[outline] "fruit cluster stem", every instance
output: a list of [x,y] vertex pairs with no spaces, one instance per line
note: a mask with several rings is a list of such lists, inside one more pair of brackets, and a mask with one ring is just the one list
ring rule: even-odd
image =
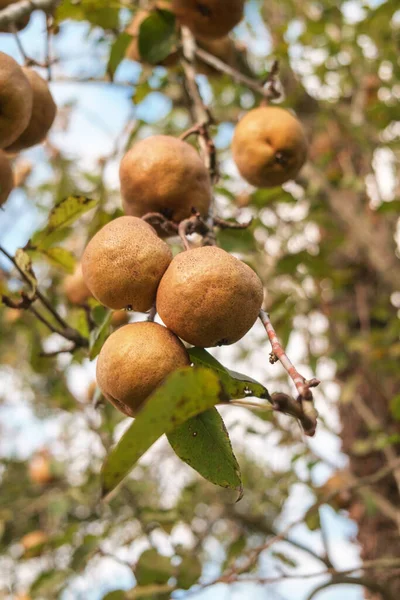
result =
[[316,387],[320,384],[319,380],[315,378],[307,380],[299,373],[288,357],[280,342],[272,324],[268,313],[261,309],[259,317],[263,324],[266,331],[272,347],[272,353],[270,357],[271,364],[274,364],[278,359],[293,381],[299,394],[299,400],[312,400],[313,398],[311,388]]

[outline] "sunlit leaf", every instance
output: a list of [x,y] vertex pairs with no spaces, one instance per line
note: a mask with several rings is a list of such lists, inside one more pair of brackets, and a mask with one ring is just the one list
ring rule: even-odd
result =
[[132,424],[106,459],[102,471],[103,495],[108,494],[124,479],[139,459],[154,442],[165,433],[170,433],[174,429],[189,419],[211,408],[218,403],[225,400],[219,381],[215,374],[210,369],[193,369],[189,367],[177,371],[168,377],[166,381],[148,400]]
[[168,440],[177,455],[205,478],[215,484],[225,488],[230,488],[242,493],[240,472],[240,468],[234,455],[228,433],[221,417],[216,408],[213,408],[187,421],[167,435]]

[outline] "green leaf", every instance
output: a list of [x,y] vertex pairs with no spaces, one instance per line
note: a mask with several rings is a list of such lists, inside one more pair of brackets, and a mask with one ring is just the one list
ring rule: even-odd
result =
[[75,551],[72,558],[70,568],[75,572],[84,569],[89,559],[98,547],[99,543],[99,537],[92,535],[86,535],[84,538],[82,543]]
[[400,421],[400,394],[392,398],[391,402],[390,403],[390,409],[391,413],[396,421]]
[[54,595],[61,587],[65,582],[70,573],[68,571],[50,570],[39,573],[40,574],[31,586],[30,591],[35,597],[45,597],[49,598],[54,597]]
[[271,554],[274,558],[278,560],[287,566],[293,568],[297,568],[298,564],[293,558],[282,552],[273,551]]
[[219,402],[225,401],[226,397],[215,374],[208,369],[194,369],[187,367],[175,372],[168,377],[164,384],[153,393],[139,413],[137,417],[107,458],[102,470],[103,497],[112,491],[128,474],[139,459],[162,434],[168,433],[189,419],[211,408]]
[[144,586],[151,584],[165,584],[172,576],[174,572],[174,568],[171,562],[170,558],[159,554],[156,549],[148,549],[140,557],[136,566],[135,575],[137,581],[139,585]]
[[116,71],[120,63],[121,63],[125,56],[126,51],[132,39],[132,36],[126,32],[122,32],[117,38],[111,47],[109,59],[107,67],[107,71],[113,80]]
[[227,228],[228,229],[221,229],[217,234],[218,245],[228,252],[254,252],[257,248],[257,244],[253,232],[251,228],[240,230],[231,229]]
[[140,27],[138,43],[140,56],[146,61],[151,64],[155,64],[159,63],[168,57],[177,41],[176,37],[175,18],[171,12],[163,10],[158,10],[151,13],[142,23]]
[[245,535],[241,534],[229,545],[226,551],[226,558],[224,563],[223,570],[224,570],[232,563],[234,559],[242,553],[246,546],[246,539]]
[[382,202],[382,203],[376,210],[377,213],[382,214],[388,214],[393,212],[397,214],[400,212],[400,201],[399,199],[388,202]]
[[47,237],[55,231],[66,227],[75,222],[78,218],[91,209],[97,204],[97,200],[92,199],[82,196],[69,196],[56,205],[51,211],[49,215],[47,224],[45,228],[35,233],[29,244],[30,247],[37,248],[44,242]]
[[65,249],[60,247],[56,247],[45,249],[39,248],[38,252],[42,255],[52,264],[57,267],[60,267],[70,274],[74,272],[76,263],[76,259],[72,253]]
[[208,368],[213,370],[218,376],[222,385],[227,400],[241,399],[245,397],[253,397],[270,400],[270,395],[267,389],[261,384],[249,377],[227,369],[205,350],[201,348],[193,348],[188,351],[191,359],[194,365]]
[[126,600],[127,596],[126,597],[126,592],[123,590],[115,590],[113,591],[108,593],[104,596],[103,596],[102,600]]
[[320,519],[320,515],[318,511],[316,510],[310,510],[312,511],[308,512],[305,518],[305,523],[308,528],[310,531],[314,531],[319,530],[321,526]]
[[99,353],[102,347],[110,332],[110,327],[112,316],[112,311],[108,311],[104,318],[102,324],[97,328],[92,331],[90,335],[89,348],[90,349],[89,356],[90,360],[94,360]]
[[216,408],[212,408],[207,411],[187,421],[167,435],[168,439],[178,457],[215,485],[236,490],[242,495],[242,486],[240,474],[240,468],[233,452],[229,436],[223,421]]
[[177,576],[177,587],[186,590],[190,589],[199,579],[202,573],[202,563],[196,555],[185,555],[179,567],[179,572]]
[[32,288],[27,297],[33,298],[36,292],[37,286],[37,280],[32,267],[32,261],[29,255],[23,249],[19,248],[15,254],[15,261],[18,268],[22,271],[29,282]]

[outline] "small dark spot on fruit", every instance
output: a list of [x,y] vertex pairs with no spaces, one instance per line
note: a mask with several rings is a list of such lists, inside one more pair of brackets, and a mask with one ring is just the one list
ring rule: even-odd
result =
[[289,162],[288,159],[287,155],[285,155],[285,153],[279,151],[275,153],[275,162],[284,167],[287,166],[288,162]]
[[210,8],[203,4],[199,2],[197,2],[196,5],[197,10],[200,12],[202,16],[206,17],[210,17],[212,13],[211,12]]
[[218,346],[229,345],[229,341],[228,338],[224,338],[218,342],[217,345]]

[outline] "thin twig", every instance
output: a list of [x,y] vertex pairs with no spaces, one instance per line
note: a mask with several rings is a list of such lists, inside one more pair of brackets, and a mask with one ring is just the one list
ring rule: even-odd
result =
[[[271,72],[265,84],[261,84],[257,81],[243,74],[239,71],[223,62],[223,61],[213,55],[202,49],[197,47],[195,50],[195,55],[204,62],[217,70],[230,76],[235,81],[244,85],[267,99],[277,99],[281,96],[280,92],[276,90],[272,82],[277,76],[278,63],[274,62]],[[271,75],[273,78],[271,81]]]
[[270,361],[273,363],[279,360],[293,381],[299,394],[300,400],[313,400],[312,393],[310,388],[317,387],[320,383],[319,379],[314,378],[310,380],[306,380],[296,369],[286,354],[279,340],[268,315],[265,311],[261,310],[259,316],[265,328],[272,347],[272,354]]
[[61,2],[61,0],[21,0],[8,6],[0,11],[0,29],[6,29],[11,25],[17,23],[22,19],[30,15],[33,11],[38,9],[48,13],[53,11]]

